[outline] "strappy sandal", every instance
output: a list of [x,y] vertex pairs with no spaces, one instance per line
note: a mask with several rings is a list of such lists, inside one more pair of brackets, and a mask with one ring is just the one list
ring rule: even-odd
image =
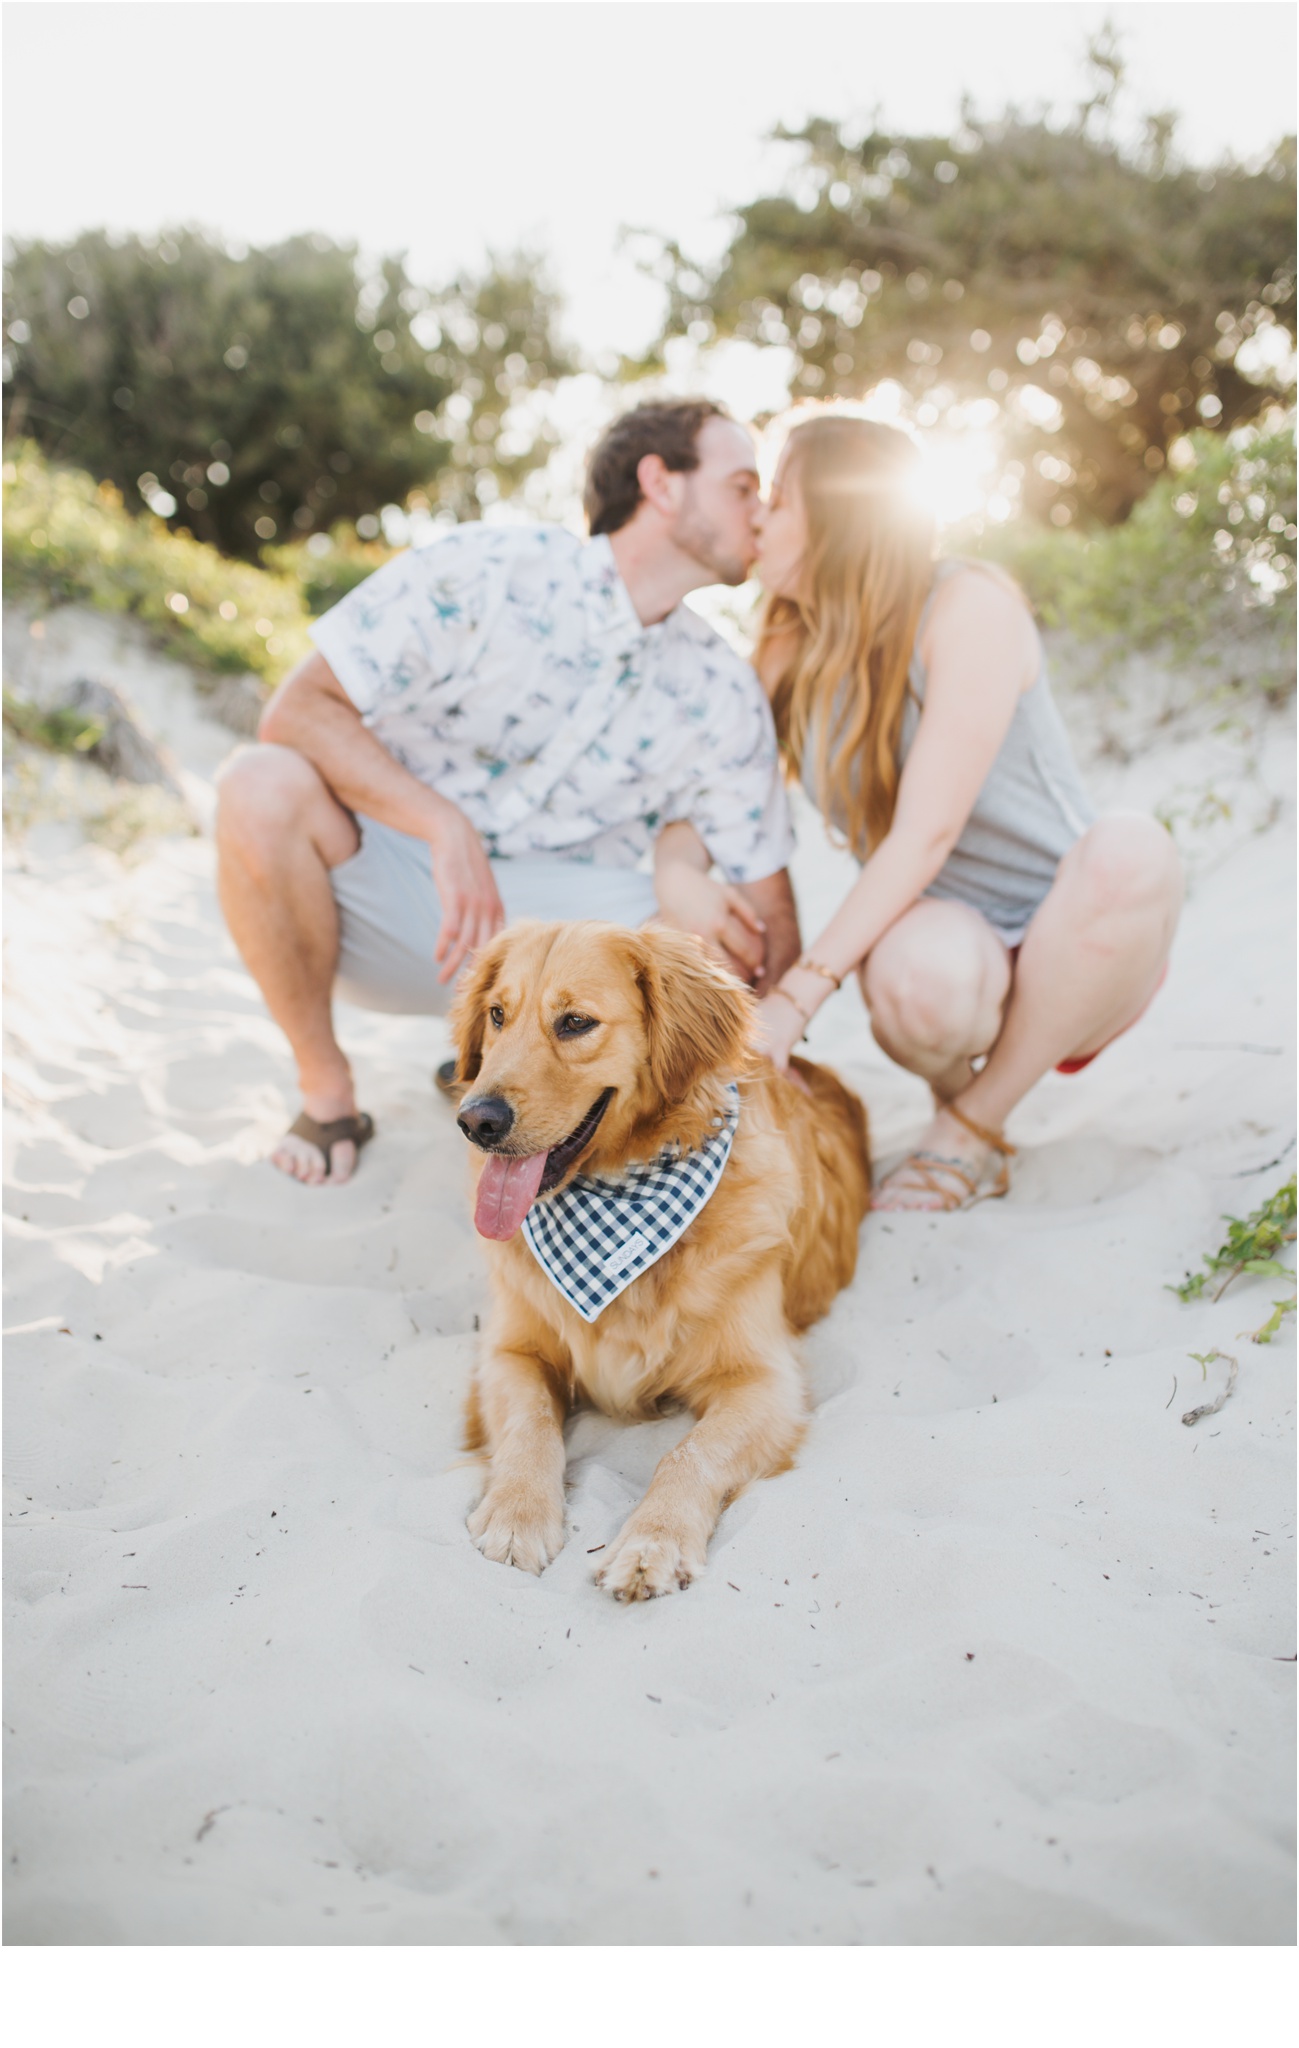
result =
[[375,1134],[375,1123],[367,1112],[344,1116],[326,1123],[320,1123],[304,1111],[298,1116],[286,1135],[300,1137],[318,1148],[325,1162],[325,1179],[331,1178],[333,1145],[350,1140],[354,1144],[358,1155]]
[[[1002,1133],[993,1131],[971,1119],[950,1101],[940,1106],[968,1131],[1001,1157],[996,1179],[983,1188],[961,1162],[926,1150],[918,1150],[906,1156],[894,1171],[908,1170],[913,1175],[913,1184],[938,1197],[937,1214],[968,1209],[983,1200],[1002,1198],[1010,1188],[1009,1159],[1016,1155],[1016,1147],[1007,1141]],[[962,1184],[963,1193],[949,1183],[945,1185],[934,1177],[939,1172]]]

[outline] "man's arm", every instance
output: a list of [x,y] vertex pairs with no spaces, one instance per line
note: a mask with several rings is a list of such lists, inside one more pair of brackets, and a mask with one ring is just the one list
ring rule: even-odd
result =
[[802,949],[796,905],[787,870],[782,869],[758,881],[733,885],[752,907],[766,928],[766,957],[755,985],[757,995],[761,998],[767,994],[800,956]]
[[458,807],[429,788],[398,763],[364,725],[361,715],[322,655],[313,652],[283,681],[267,705],[259,724],[259,739],[294,749],[310,761],[335,796],[349,809],[428,843],[441,912],[441,924],[435,956],[442,964],[440,980],[448,982],[468,953],[485,943],[504,925],[504,914],[486,852],[476,831]]

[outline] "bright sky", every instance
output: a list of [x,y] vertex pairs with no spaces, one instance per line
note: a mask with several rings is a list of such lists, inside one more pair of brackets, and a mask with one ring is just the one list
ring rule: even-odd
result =
[[[1183,150],[1200,160],[1257,159],[1294,126],[1295,12],[1287,0],[969,0],[378,0],[16,0],[4,6],[5,226],[11,236],[62,239],[90,227],[145,231],[196,223],[232,242],[266,243],[320,229],[369,253],[404,252],[415,280],[432,285],[522,243],[544,250],[567,303],[566,330],[590,360],[643,348],[656,332],[662,297],[618,240],[623,226],[660,229],[698,259],[725,246],[727,209],[781,183],[794,153],[766,139],[778,123],[796,127],[813,112],[865,126],[873,112],[902,132],[951,132],[966,94],[980,112],[1073,106],[1084,91],[1086,42],[1111,20],[1128,66],[1127,116],[1175,108]],[[557,451],[504,516],[579,518],[583,452],[622,400],[618,387],[585,373],[536,403],[559,435]],[[670,388],[709,391],[746,419],[788,403],[788,353],[731,343],[703,358],[683,339],[669,349]],[[938,517],[954,522],[984,502],[998,518],[996,431],[922,436]],[[384,531],[405,538],[405,516],[388,507]],[[886,407],[902,394],[886,383],[870,401]]]
[[5,225],[12,236],[61,238],[95,225],[144,231],[191,221],[251,243],[318,228],[370,251],[405,251],[419,280],[432,283],[498,249],[529,241],[550,253],[576,341],[590,351],[642,345],[653,331],[659,294],[616,249],[622,224],[661,228],[701,254],[724,240],[723,213],[777,178],[789,154],[762,139],[777,122],[795,125],[811,112],[862,119],[876,107],[900,129],[945,129],[967,92],[981,110],[1073,101],[1079,90],[1085,41],[1108,17],[1119,31],[1129,66],[1132,108],[1178,108],[1184,146],[1194,155],[1255,157],[1294,124],[1295,12],[1286,0],[1076,4],[1074,0],[710,0],[472,0],[101,0],[30,0],[5,6]]

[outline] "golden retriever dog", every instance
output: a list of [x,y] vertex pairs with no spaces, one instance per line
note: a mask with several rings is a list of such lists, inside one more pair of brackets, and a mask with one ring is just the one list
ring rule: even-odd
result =
[[[588,923],[518,923],[481,950],[461,986],[452,1020],[464,1093],[458,1122],[476,1148],[475,1227],[488,1242],[493,1302],[467,1407],[468,1448],[486,1454],[486,1487],[467,1527],[486,1558],[540,1574],[564,1543],[565,1418],[580,1405],[629,1422],[685,1405],[698,1423],[660,1462],[648,1490],[603,1558],[596,1579],[619,1600],[646,1599],[687,1587],[701,1572],[717,1517],[750,1481],[788,1469],[805,1428],[806,1392],[794,1337],[822,1316],[853,1275],[871,1181],[863,1105],[829,1071],[799,1059],[802,1088],[753,1053],[753,995],[685,935]],[[735,1131],[720,1179],[680,1236],[589,1320],[567,1300],[528,1244],[552,1196],[599,1191],[664,1158],[693,1158],[728,1125]]]

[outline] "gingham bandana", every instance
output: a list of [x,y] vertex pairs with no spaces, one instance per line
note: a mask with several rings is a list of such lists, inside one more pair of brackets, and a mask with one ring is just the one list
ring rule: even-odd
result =
[[739,1117],[739,1089],[733,1082],[727,1086],[727,1109],[716,1121],[718,1131],[701,1148],[683,1155],[668,1149],[652,1162],[632,1166],[615,1178],[578,1174],[567,1187],[534,1203],[521,1228],[530,1250],[555,1287],[585,1321],[593,1324],[604,1308],[674,1245],[712,1196],[729,1157]]

